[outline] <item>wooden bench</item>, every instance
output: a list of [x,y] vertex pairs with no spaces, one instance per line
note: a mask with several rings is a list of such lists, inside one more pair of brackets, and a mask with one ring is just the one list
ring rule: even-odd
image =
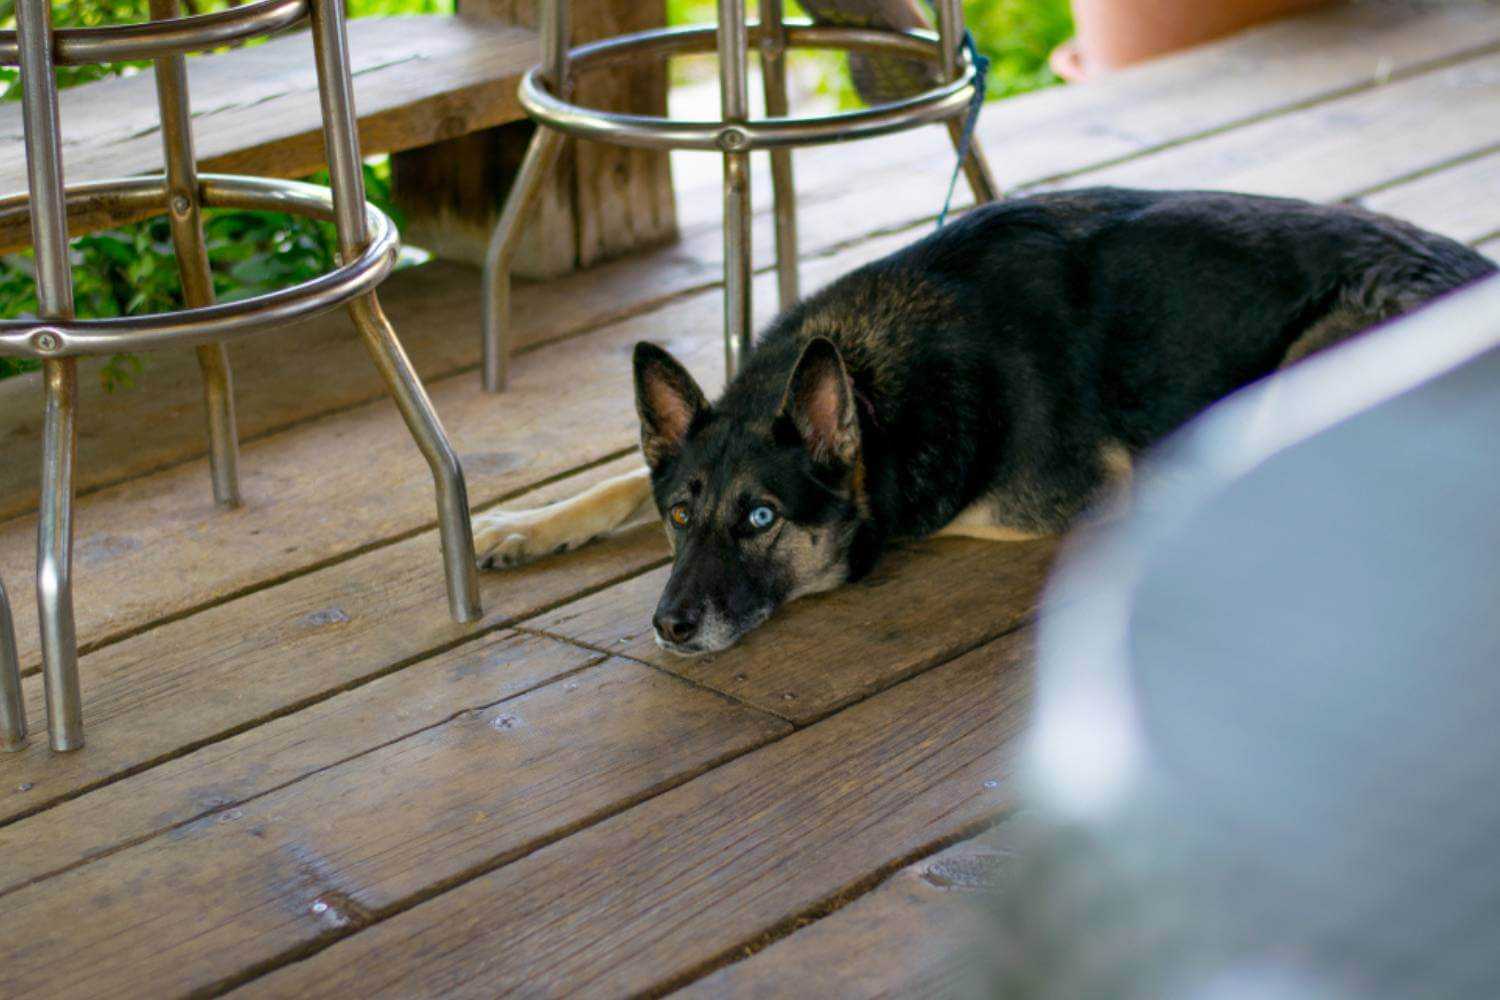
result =
[[[507,183],[507,149],[523,147],[530,128],[515,96],[521,75],[539,60],[538,39],[528,10],[512,3],[505,9],[477,9],[464,15],[358,19],[349,23],[349,38],[363,153],[401,153],[440,145],[428,155],[413,152],[398,165],[397,198],[425,246],[475,263]],[[202,171],[276,177],[301,177],[317,171],[324,163],[311,40],[306,30],[294,30],[255,45],[188,59],[196,154]],[[72,87],[60,96],[67,184],[161,171],[162,157],[153,75],[145,72]],[[532,247],[529,272],[557,274],[601,256],[575,247],[576,221],[562,226],[558,217],[574,209],[574,192],[591,187],[572,174],[588,159],[581,156],[562,166],[547,227],[553,245]],[[0,105],[0,195],[26,191],[21,107],[15,102]],[[581,4],[580,38],[607,33],[622,19],[662,21],[663,4],[643,3],[625,15],[606,10],[620,1]],[[660,217],[663,199],[670,217],[670,181],[664,167],[645,170],[645,187],[656,189],[646,214]],[[101,207],[70,217],[70,228],[78,234],[131,220]],[[30,244],[25,226],[0,227],[0,251],[13,251]],[[449,186],[464,186],[466,197],[462,212],[440,202]],[[616,253],[641,227],[628,225],[612,242]],[[620,164],[599,165],[616,185]],[[660,226],[643,241],[658,242],[668,234]],[[456,227],[466,235],[450,240],[443,231]],[[511,122],[514,136],[492,131]],[[472,144],[455,150],[452,142],[466,137]],[[566,232],[566,246],[557,245],[559,232]]]

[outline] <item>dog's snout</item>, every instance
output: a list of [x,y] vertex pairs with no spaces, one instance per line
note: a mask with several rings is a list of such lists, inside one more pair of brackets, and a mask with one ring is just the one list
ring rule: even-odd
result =
[[681,607],[658,611],[653,617],[653,623],[658,633],[668,641],[680,644],[688,642],[696,633],[701,621],[701,611],[693,608]]

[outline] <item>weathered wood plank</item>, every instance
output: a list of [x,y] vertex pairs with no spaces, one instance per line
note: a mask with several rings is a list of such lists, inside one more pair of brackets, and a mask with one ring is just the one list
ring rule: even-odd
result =
[[1335,101],[1292,112],[1174,148],[1169,152],[1089,173],[1087,182],[1143,187],[1192,186],[1324,200],[1344,199],[1450,161],[1491,151],[1499,140],[1500,118],[1493,113],[1500,104],[1500,54],[1491,54]]
[[[239,461],[245,506],[229,513],[215,509],[205,496],[206,461],[195,461],[94,493],[77,504],[75,587],[78,635],[83,644],[94,645],[140,627],[428,527],[434,522],[430,476],[393,405],[383,399],[246,445]],[[470,373],[428,387],[465,467],[471,503],[482,505],[639,443],[628,359],[633,342],[647,337],[664,343],[697,373],[709,392],[722,385],[721,306],[717,294],[700,294],[586,337],[566,341],[517,359],[511,388],[500,398],[483,392]],[[11,594],[23,665],[38,663],[34,592],[34,517],[0,524],[0,571]],[[900,244],[900,238],[868,243],[808,270],[813,285]],[[441,579],[437,547],[432,545],[424,573],[415,570],[414,587]],[[755,283],[759,302],[771,303],[775,291],[768,278]]]
[[480,638],[231,737],[0,828],[0,895],[210,813],[219,813],[318,771],[444,722],[463,712],[478,710],[604,659],[579,648],[504,631]]
[[[659,529],[621,535],[578,553],[502,574],[480,575],[487,616],[465,627],[449,620],[441,580],[432,570],[438,544],[431,531],[170,623],[83,656],[80,663],[88,744],[81,752],[52,755],[40,737],[21,753],[0,755],[0,820],[31,813],[64,798],[339,692],[489,630],[647,568],[667,557]],[[533,495],[537,502],[568,495],[627,464],[622,461],[564,479]],[[33,733],[44,733],[41,677],[35,674],[23,682]]]
[[1496,209],[1496,192],[1500,192],[1500,153],[1489,153],[1436,171],[1360,198],[1359,203],[1370,209],[1404,218],[1426,228],[1465,242],[1485,241],[1500,234],[1500,209]]
[[626,995],[673,985],[768,933],[996,814],[1014,801],[1011,775],[1030,696],[1029,634],[1019,633],[993,643],[505,867],[466,884],[247,986],[244,996],[305,996],[309,991],[366,996]]
[[616,659],[479,711],[468,712],[224,812],[13,893],[6,900],[6,919],[27,930],[0,940],[0,992],[7,996],[179,995],[214,985],[352,930],[458,880],[512,859],[784,734],[787,725],[642,665]]
[[[519,77],[537,60],[538,44],[535,32],[489,21],[441,17],[360,19],[349,24],[350,48],[362,150],[367,154],[407,149],[523,117],[515,96]],[[260,45],[188,60],[196,153],[203,171],[295,178],[317,171],[324,163],[320,113],[309,33],[300,30]],[[162,155],[152,74],[139,74],[64,90],[59,97],[65,171],[69,184],[160,171]],[[0,161],[0,193],[26,191],[20,107],[12,102],[0,108],[0,144],[8,151]],[[0,234],[0,245],[9,248],[27,240],[24,232]],[[101,221],[79,215],[70,221],[76,225]]]
[[920,542],[890,556],[865,581],[788,605],[729,651],[686,659],[659,648],[651,635],[650,616],[668,574],[667,568],[635,577],[527,622],[524,627],[654,664],[802,725],[1019,626],[1035,613],[1044,579],[1057,546],[1051,540],[1014,544],[943,539]]
[[965,998],[983,995],[980,983],[973,979],[972,952],[994,942],[986,932],[982,894],[998,886],[1001,870],[1013,855],[1006,838],[1006,823],[996,829],[955,845],[899,871],[869,893],[762,950],[672,994],[675,1000],[705,1000],[724,997],[753,1000],[798,996],[883,997]]

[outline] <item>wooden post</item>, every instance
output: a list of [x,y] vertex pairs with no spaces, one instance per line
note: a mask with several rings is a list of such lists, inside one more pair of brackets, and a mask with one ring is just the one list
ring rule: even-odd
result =
[[[668,154],[585,142],[569,142],[550,184],[544,191],[516,258],[515,275],[536,278],[556,276],[629,251],[673,241],[678,236]],[[394,197],[406,220],[406,240],[445,258],[481,263],[489,235],[534,127],[530,122],[516,122],[392,156]],[[576,76],[574,98],[589,106],[651,114],[665,114],[667,81],[665,63],[643,63]],[[664,24],[665,0],[557,0],[570,3],[573,45]],[[535,28],[538,16],[534,0],[461,0],[461,16],[486,16]]]

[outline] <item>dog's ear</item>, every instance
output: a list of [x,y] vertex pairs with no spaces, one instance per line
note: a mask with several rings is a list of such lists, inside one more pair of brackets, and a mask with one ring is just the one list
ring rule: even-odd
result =
[[654,471],[680,451],[696,421],[707,414],[709,405],[700,388],[684,367],[666,351],[648,342],[639,342],[634,349],[634,372],[637,410],[640,418],[642,449],[648,466]]
[[837,347],[827,338],[815,337],[805,347],[789,381],[781,407],[781,415],[792,423],[814,461],[853,467],[858,456],[860,435],[854,390]]

